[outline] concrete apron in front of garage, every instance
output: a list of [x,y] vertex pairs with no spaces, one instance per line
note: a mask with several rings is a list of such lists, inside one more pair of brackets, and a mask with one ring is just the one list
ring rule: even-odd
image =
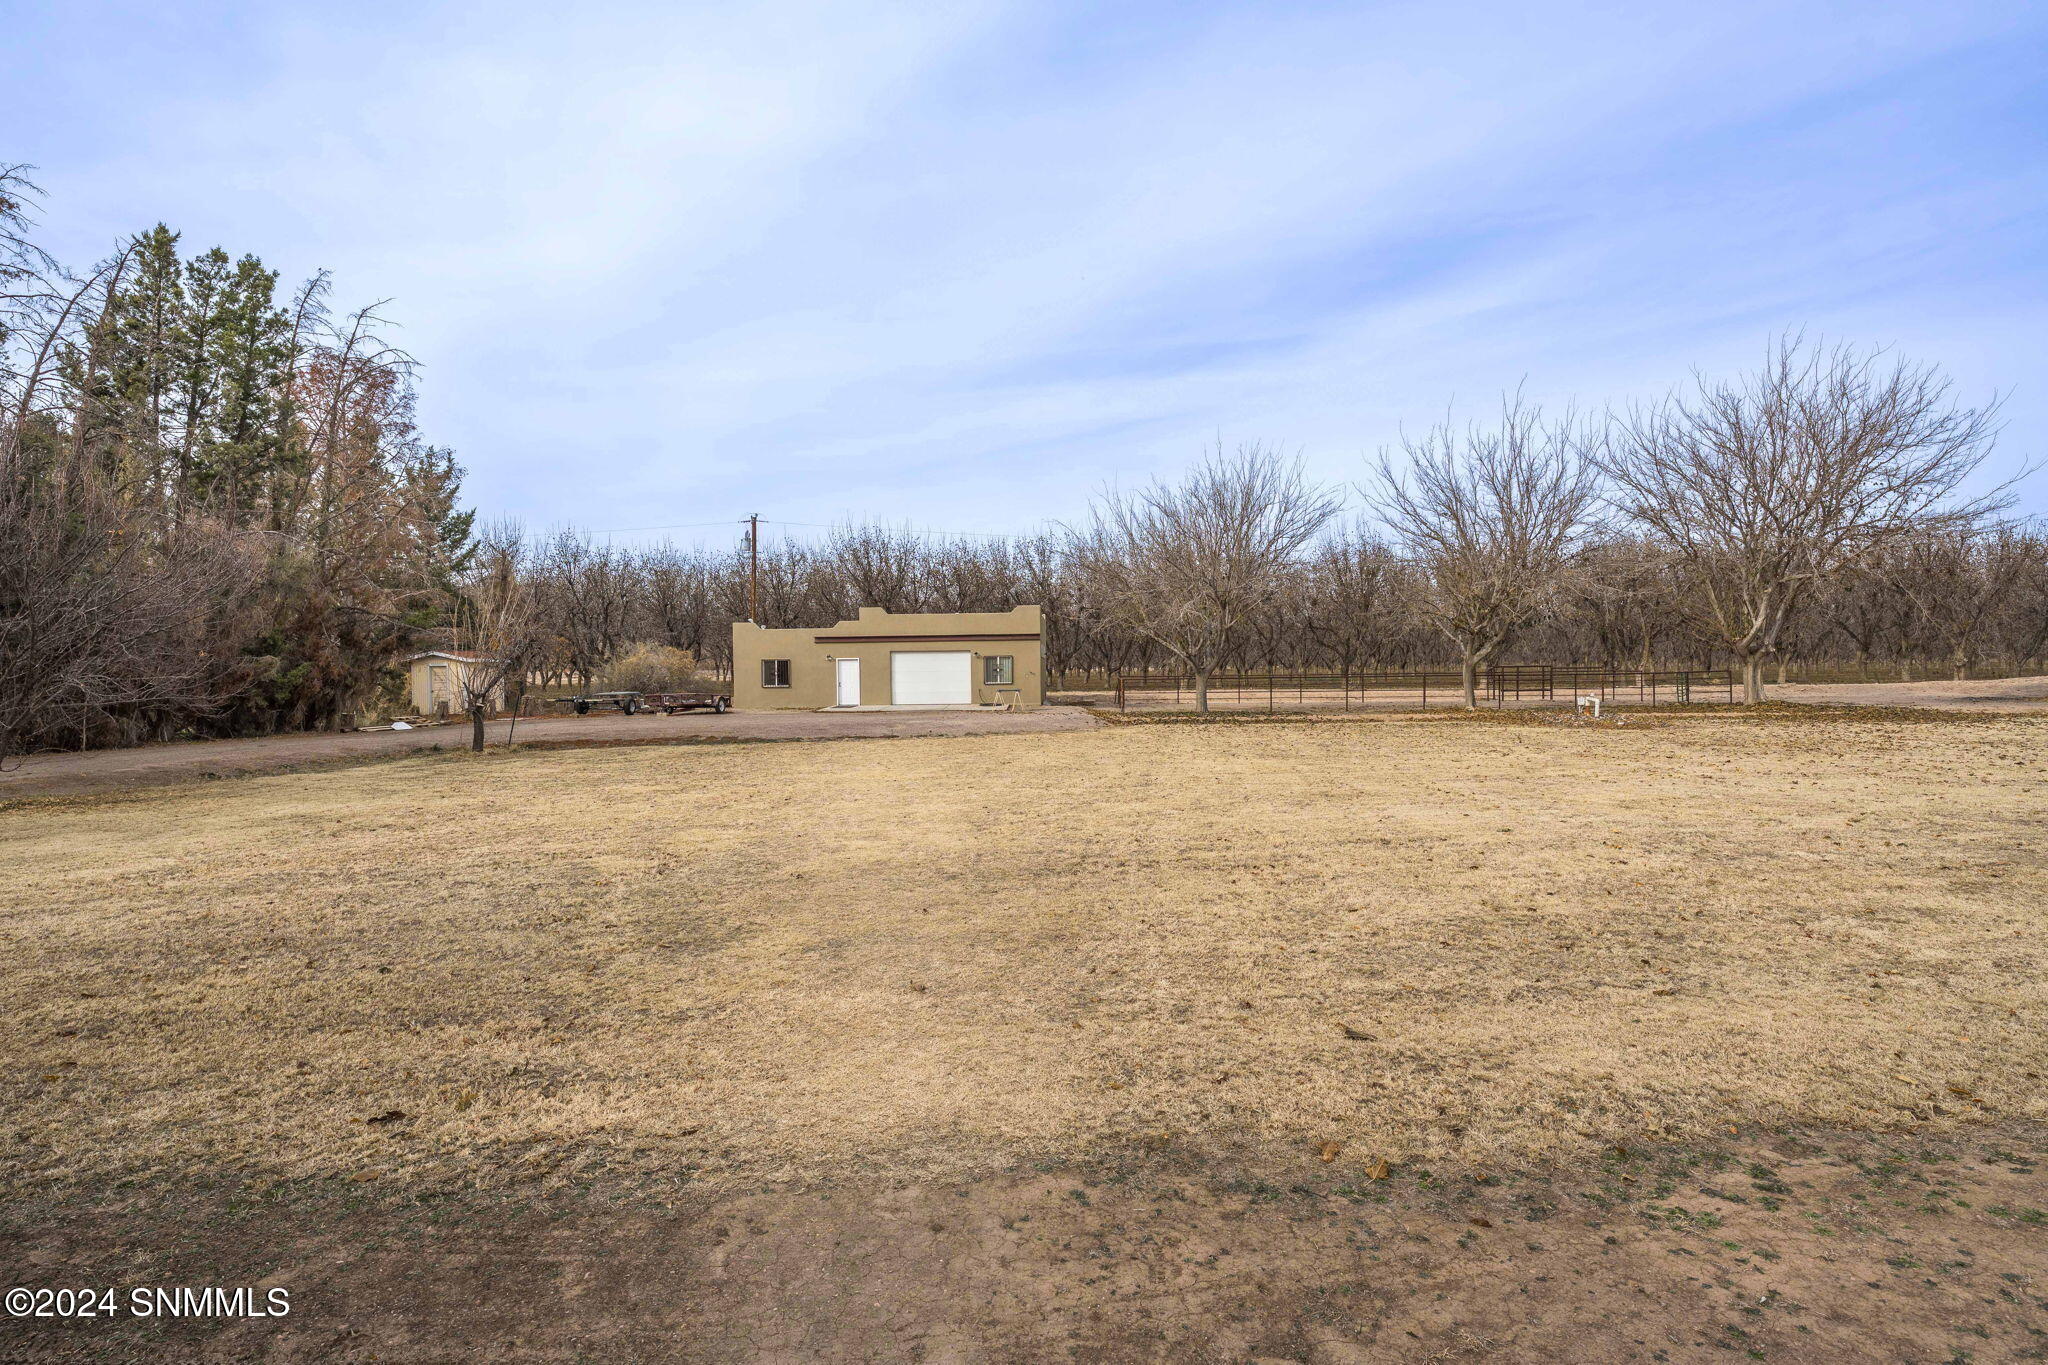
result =
[[837,705],[819,709],[821,713],[848,712],[944,712],[948,711],[1000,713],[1020,709],[1010,705],[934,703],[930,704],[895,704]]

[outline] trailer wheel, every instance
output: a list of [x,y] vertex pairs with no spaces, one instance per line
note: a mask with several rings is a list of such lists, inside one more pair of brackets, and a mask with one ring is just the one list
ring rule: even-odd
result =
[[574,710],[577,715],[587,715],[590,710],[590,704],[586,701],[578,700],[574,705]]
[[712,708],[715,714],[723,714],[727,712],[728,706],[727,700],[721,697],[714,700]]
[[623,701],[620,706],[621,711],[628,716],[636,714],[638,707],[637,700],[629,698]]

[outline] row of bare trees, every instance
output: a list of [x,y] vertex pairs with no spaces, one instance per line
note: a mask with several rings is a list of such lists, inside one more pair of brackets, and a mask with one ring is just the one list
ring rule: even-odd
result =
[[[1792,614],[1771,659],[1780,668],[1833,669],[1864,677],[1966,676],[1971,670],[2037,671],[2048,657],[2048,533],[2026,524],[1995,524],[1981,529],[1928,532],[1874,551],[1814,588]],[[1022,601],[1046,605],[1048,667],[1072,682],[1147,669],[1187,672],[1186,663],[1110,604],[1112,588],[1068,542],[1047,537],[1018,540],[932,541],[879,527],[861,527],[820,544],[775,546],[762,554],[765,624],[823,625],[851,615],[862,601],[885,601],[896,611],[999,611]],[[1360,519],[1327,525],[1292,561],[1282,564],[1209,658],[1215,670],[1347,673],[1456,664],[1462,652],[1442,627],[1437,584],[1412,557]],[[572,558],[541,571],[546,545],[533,558],[531,597],[546,604],[539,671],[580,686],[604,674],[603,663],[574,668],[570,659],[606,660],[636,641],[674,645],[718,670],[729,666],[730,623],[745,616],[747,561],[744,551],[604,550],[580,541]],[[1708,631],[1712,600],[1695,597],[1684,564],[1667,547],[1638,536],[1588,536],[1525,605],[1533,613],[1511,638],[1508,660],[1595,663],[1609,667],[1720,666],[1736,657]],[[864,561],[881,549],[903,569],[895,596],[850,592],[841,545],[861,541]],[[607,599],[603,610],[586,616],[570,607],[594,593]],[[584,581],[558,592],[564,574],[588,574]],[[590,573],[593,556],[609,562]]]
[[[1036,537],[923,538],[877,526],[847,526],[816,544],[772,547],[760,562],[759,618],[767,625],[826,625],[870,604],[896,611],[996,611],[1024,601],[1046,606],[1048,667],[1058,676],[1163,669],[1193,676],[1198,707],[1219,670],[1364,670],[1458,663],[1469,703],[1485,667],[1511,658],[1627,667],[1732,665],[1742,672],[1746,699],[1762,701],[1769,664],[1948,671],[2039,668],[2048,638],[2048,538],[2038,524],[2003,518],[2008,489],[1966,494],[1992,449],[1993,409],[1958,405],[1934,368],[1791,335],[1772,347],[1761,369],[1597,419],[1573,411],[1553,416],[1511,395],[1491,422],[1437,425],[1362,470],[1360,514],[1344,519],[1345,490],[1311,483],[1298,462],[1261,446],[1212,453],[1180,480],[1103,494],[1087,524]],[[748,557],[737,551],[612,549],[567,532],[530,550],[534,601],[557,673],[586,683],[627,641],[656,640],[718,665],[728,659],[729,623],[746,616]]]
[[[1793,612],[1770,659],[1777,668],[1826,669],[1869,678],[1962,677],[1974,670],[2039,671],[2048,662],[2048,535],[2035,525],[2009,524],[1913,537],[1872,553],[1814,589]],[[1371,524],[1355,519],[1327,526],[1272,582],[1212,657],[1217,671],[1346,672],[1457,665],[1461,651],[1434,621],[1432,580]],[[1187,672],[1185,664],[1109,604],[1109,591],[1059,539],[935,541],[865,526],[845,536],[885,544],[909,571],[893,611],[1001,610],[1024,601],[1047,606],[1047,666],[1072,682],[1147,669]],[[1533,616],[1512,637],[1503,661],[1577,662],[1622,668],[1725,666],[1736,657],[1705,628],[1712,603],[1692,597],[1683,562],[1648,538],[1590,537],[1539,595]],[[721,672],[729,666],[730,624],[745,615],[747,556],[739,551],[594,549],[585,543],[578,555],[609,558],[600,580],[552,597],[553,580],[535,577],[531,594],[561,608],[598,588],[609,602],[594,618],[564,613],[545,636],[582,639],[575,651],[544,649],[542,672],[576,686],[604,675],[602,662],[583,673],[565,663],[571,657],[604,660],[637,641],[671,644]],[[764,620],[769,625],[822,625],[850,616],[863,599],[845,588],[846,565],[830,541],[763,550]],[[614,623],[602,632],[583,632],[589,620]]]

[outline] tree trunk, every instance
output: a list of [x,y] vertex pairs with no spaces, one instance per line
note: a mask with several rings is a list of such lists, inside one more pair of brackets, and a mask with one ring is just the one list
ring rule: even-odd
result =
[[1195,706],[1198,713],[1207,714],[1210,710],[1208,695],[1209,675],[1207,671],[1197,671],[1194,675]]
[[469,711],[472,725],[471,744],[472,752],[482,752],[485,746],[485,709],[480,705],[470,707]]
[[1477,710],[1477,661],[1472,655],[1466,654],[1461,659],[1461,684],[1464,704],[1467,710]]
[[1758,652],[1743,656],[1743,679],[1744,703],[1748,705],[1760,704],[1765,700],[1764,667],[1766,658]]

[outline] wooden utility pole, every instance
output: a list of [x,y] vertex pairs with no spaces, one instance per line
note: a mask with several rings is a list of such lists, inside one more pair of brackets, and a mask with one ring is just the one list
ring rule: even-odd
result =
[[750,564],[748,618],[750,623],[758,624],[758,572],[759,568],[758,547],[758,528],[760,519],[758,514],[752,514],[747,520],[749,527],[749,542]]

